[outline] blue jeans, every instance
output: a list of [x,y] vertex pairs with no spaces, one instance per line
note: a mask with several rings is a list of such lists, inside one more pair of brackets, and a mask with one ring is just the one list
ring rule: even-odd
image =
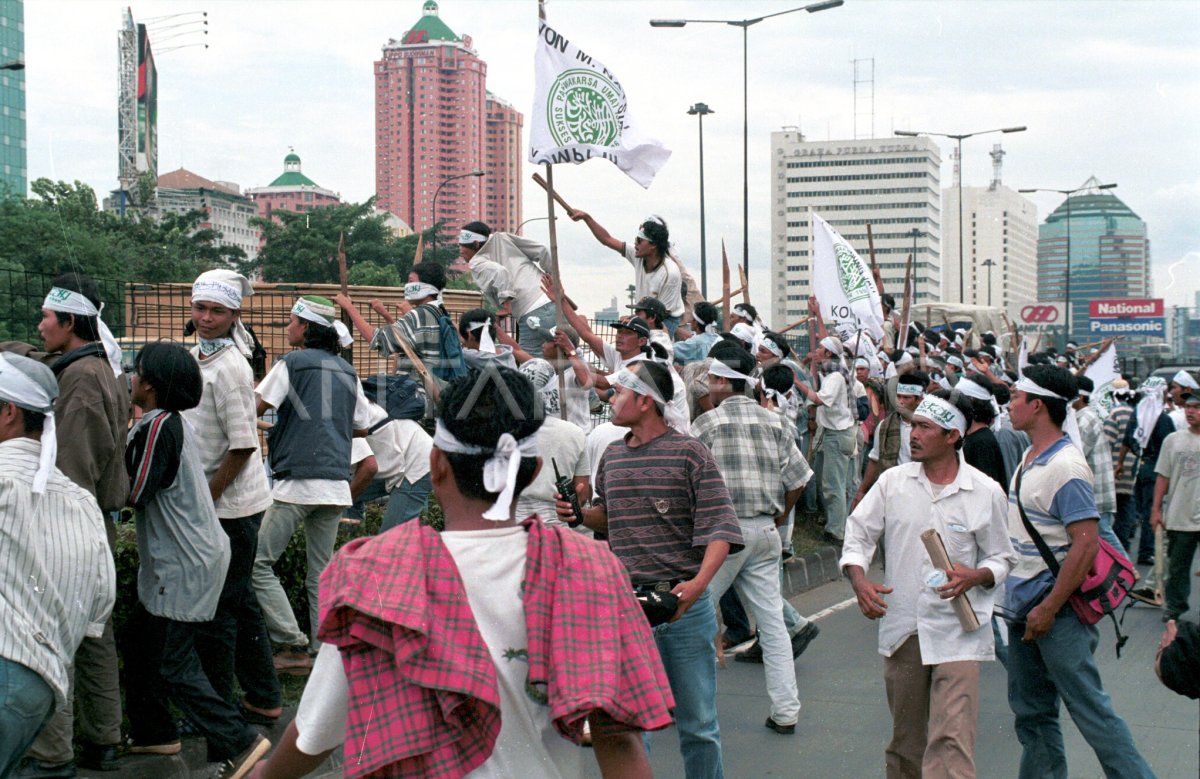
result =
[[1135,521],[1140,529],[1138,542],[1137,557],[1133,562],[1150,561],[1154,559],[1154,534],[1150,524],[1150,516],[1153,499],[1153,492],[1157,477],[1151,472],[1145,476],[1139,474],[1135,482]]
[[1115,513],[1104,512],[1099,515],[1099,536],[1124,555],[1129,558],[1128,552],[1115,532],[1114,528],[1115,520]]
[[1130,546],[1137,528],[1136,506],[1133,493],[1123,494],[1117,493],[1117,509],[1114,520],[1114,531],[1121,542],[1123,549],[1129,554]]
[[1099,634],[1097,627],[1082,625],[1069,605],[1059,612],[1049,634],[1033,643],[1015,637],[1009,646],[1008,675],[1008,694],[1010,706],[1015,716],[1015,729],[1023,750],[1018,779],[1068,779],[1068,769],[1059,720],[1060,696],[1079,730],[1092,748],[1108,779],[1153,779],[1154,774],[1138,752],[1128,726],[1113,710],[1111,699],[1104,690],[1094,656]]
[[518,342],[521,348],[533,357],[542,358],[542,343],[553,339],[548,335],[549,329],[555,327],[556,321],[555,307],[552,301],[527,312],[518,318]]
[[676,703],[675,715],[686,779],[723,779],[722,750],[716,704],[716,660],[714,639],[718,629],[711,594],[706,590],[679,620],[657,626],[653,632]]
[[1188,599],[1191,587],[1191,565],[1197,548],[1200,543],[1200,531],[1179,531],[1167,530],[1167,580],[1165,586],[1165,617],[1176,620],[1188,611]]
[[9,772],[20,760],[54,710],[55,696],[50,686],[35,672],[22,664],[0,657],[0,776],[8,776]]
[[662,321],[663,326],[671,337],[674,338],[676,330],[679,325],[681,320],[681,316],[668,316]]
[[414,483],[404,479],[389,493],[386,488],[384,480],[376,478],[372,481],[346,513],[347,517],[362,519],[366,503],[383,498],[387,499],[385,512],[381,525],[380,532],[384,532],[419,516],[427,506],[429,493],[431,489],[431,478],[429,473]]

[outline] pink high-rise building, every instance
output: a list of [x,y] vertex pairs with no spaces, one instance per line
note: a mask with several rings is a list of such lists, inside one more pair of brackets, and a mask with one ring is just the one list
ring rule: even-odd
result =
[[[515,231],[521,221],[521,113],[486,91],[486,65],[473,50],[470,35],[457,36],[439,17],[436,0],[426,0],[420,20],[399,40],[392,39],[383,47],[381,59],[374,63],[376,86],[376,205],[398,216],[418,231],[429,229],[440,219],[451,233],[467,222],[480,219],[499,231]],[[474,171],[484,171],[484,177],[468,175]]]

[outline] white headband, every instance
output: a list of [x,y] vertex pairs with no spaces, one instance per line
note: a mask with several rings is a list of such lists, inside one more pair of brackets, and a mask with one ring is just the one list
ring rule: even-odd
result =
[[191,297],[193,301],[203,301],[216,303],[232,310],[241,310],[244,298],[253,295],[253,288],[250,282],[242,275],[227,269],[217,269],[201,273],[193,283]]
[[843,350],[841,342],[833,336],[827,336],[819,341],[819,345],[824,348],[832,354],[834,359],[841,359]]
[[960,369],[963,368],[964,364],[962,359],[956,355],[952,355],[946,358],[946,362],[951,365],[953,365]]
[[[628,367],[624,367],[609,379],[611,384],[616,384],[637,394],[649,397],[662,409],[664,421],[667,425],[679,432],[685,432],[687,425],[680,412],[675,406],[667,402],[653,385],[643,380],[633,371]],[[716,360],[712,362],[720,362]]]
[[353,336],[344,323],[339,320],[335,320],[332,326],[338,336],[340,346],[343,348],[349,348],[353,343]]
[[468,332],[473,332],[477,330],[482,330],[479,337],[480,341],[480,351],[492,354],[496,354],[496,346],[490,332],[492,321],[490,317],[485,320],[473,323],[468,326]]
[[782,359],[783,357],[783,351],[779,345],[769,338],[761,337],[756,344],[756,352],[758,348],[765,348],[776,357]]
[[436,425],[435,435],[432,442],[433,446],[444,452],[473,455],[487,454],[491,455],[484,465],[483,472],[484,488],[490,492],[498,492],[499,496],[495,503],[483,514],[483,518],[495,521],[503,521],[510,518],[517,477],[522,457],[538,457],[538,432],[517,441],[509,432],[501,435],[494,449],[464,443],[447,430],[439,418]]
[[700,327],[702,331],[714,334],[717,334],[717,330],[715,322],[707,323],[693,311],[693,319]]
[[32,491],[38,494],[44,493],[48,478],[54,469],[57,451],[56,430],[53,406],[54,401],[44,388],[11,363],[4,355],[0,354],[0,400],[7,401],[21,408],[39,412],[45,415],[42,433],[38,467],[33,480]]
[[458,241],[460,245],[464,244],[485,243],[488,239],[488,237],[466,229],[462,229],[459,234]]
[[404,288],[404,296],[406,300],[411,301],[420,300],[431,296],[436,297],[440,297],[441,291],[434,286],[424,282],[417,281],[407,283]]
[[896,388],[896,395],[909,395],[921,397],[925,395],[925,388],[919,385],[899,383]]
[[753,344],[757,342],[758,337],[753,327],[743,322],[739,322],[733,326],[730,333],[739,340],[745,343]]
[[954,387],[962,394],[972,398],[984,400],[991,400],[992,396],[987,389],[968,378],[962,378]]
[[751,322],[754,322],[754,317],[751,316],[747,309],[740,305],[733,307],[733,313]]
[[854,362],[854,366],[857,370],[858,367],[870,368],[870,362],[864,357],[857,357]]
[[296,301],[291,311],[296,317],[327,327],[333,327],[334,317],[336,312],[333,307],[307,300],[302,298]]
[[957,430],[961,436],[965,437],[967,426],[966,418],[962,412],[950,403],[936,396],[925,396],[912,415],[925,417],[940,427],[947,430]]
[[708,369],[708,374],[731,380],[741,380],[752,383],[756,380],[747,374],[740,373],[719,359],[713,358]]
[[1042,387],[1023,374],[1020,379],[1014,384],[1014,389],[1023,391],[1029,394],[1037,395],[1061,400],[1069,404],[1073,399],[1064,397]]
[[80,293],[53,286],[45,298],[42,307],[54,311],[82,316],[95,317],[97,321],[97,330],[111,368],[116,376],[120,377],[123,372],[121,361],[122,351],[114,336],[101,317],[103,304],[98,308],[86,297]]
[[913,357],[909,352],[905,351],[901,355],[895,362],[896,366],[900,367],[914,362]]

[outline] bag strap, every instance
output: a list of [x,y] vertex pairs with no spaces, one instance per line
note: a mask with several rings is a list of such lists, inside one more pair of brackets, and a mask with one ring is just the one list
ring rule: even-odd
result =
[[1039,532],[1035,528],[1028,518],[1021,501],[1021,486],[1025,466],[1023,462],[1018,469],[1015,490],[1015,495],[1019,513],[1025,528],[1037,547],[1041,556],[1053,575],[1057,579],[1060,569],[1060,565]]

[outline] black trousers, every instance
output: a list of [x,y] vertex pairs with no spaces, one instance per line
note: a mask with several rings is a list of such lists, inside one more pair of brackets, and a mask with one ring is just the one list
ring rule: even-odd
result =
[[256,553],[258,534],[264,512],[246,517],[221,520],[221,525],[230,541],[231,559],[215,616],[211,622],[198,623],[196,645],[204,671],[217,694],[226,700],[234,700],[233,683],[235,676],[249,704],[257,708],[270,709],[281,706],[281,692],[273,661],[272,648],[263,616],[250,578]]
[[179,735],[168,705],[168,697],[201,731],[207,739],[209,763],[234,757],[249,747],[257,735],[247,724],[236,707],[215,692],[204,672],[196,648],[196,623],[179,622],[150,614],[139,601],[126,624],[121,642],[124,659],[124,686],[126,693],[126,707],[133,741],[144,744],[161,744],[178,740]]

